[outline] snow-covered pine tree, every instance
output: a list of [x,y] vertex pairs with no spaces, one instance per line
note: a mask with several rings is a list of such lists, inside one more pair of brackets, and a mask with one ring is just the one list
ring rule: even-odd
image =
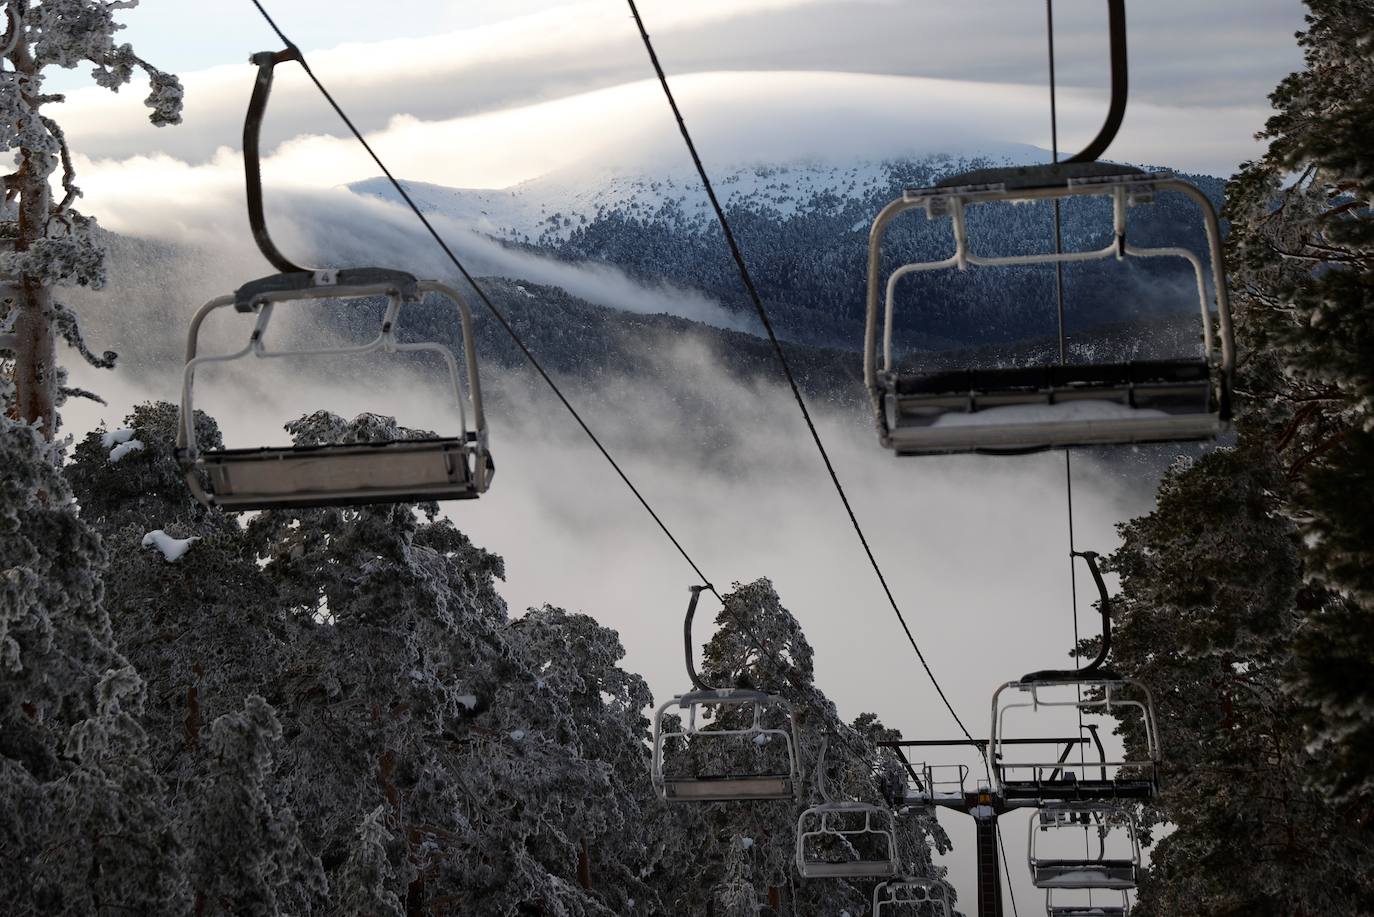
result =
[[[762,579],[732,589],[716,619],[717,630],[705,647],[700,671],[706,683],[717,686],[748,686],[781,695],[793,706],[801,736],[801,755],[809,786],[800,805],[782,801],[746,805],[729,803],[674,806],[676,849],[663,859],[668,889],[664,896],[681,914],[733,913],[750,899],[762,913],[862,914],[868,910],[875,880],[800,880],[794,868],[795,828],[804,807],[821,801],[811,771],[823,741],[829,740],[826,759],[833,795],[882,805],[886,774],[877,741],[900,737],[866,713],[849,726],[840,720],[835,706],[814,683],[813,652],[796,619],[786,610],[770,581]],[[899,819],[899,851],[908,872],[939,878],[942,870],[932,864],[930,846],[948,850],[948,839],[932,815],[912,813]],[[746,763],[716,742],[705,754],[722,756],[710,769],[719,773],[727,760],[735,767]],[[694,752],[669,746],[665,768],[674,770],[673,757]],[[766,745],[743,754],[763,758],[775,753]],[[720,722],[732,726],[729,713]]]
[[[1113,666],[1155,688],[1168,774],[1151,820],[1176,827],[1155,846],[1138,913],[1151,914],[1369,914],[1369,852],[1374,819],[1374,530],[1369,522],[1374,511],[1374,312],[1369,297],[1374,241],[1370,220],[1374,175],[1368,156],[1374,107],[1374,6],[1348,0],[1309,0],[1308,30],[1300,35],[1307,67],[1283,81],[1271,97],[1276,111],[1261,136],[1270,142],[1265,156],[1244,166],[1227,187],[1228,261],[1242,355],[1237,410],[1238,443],[1166,475],[1155,512],[1122,527],[1124,545],[1110,562],[1123,576]],[[1123,726],[1129,742],[1138,740],[1129,720]]]
[[1251,423],[1261,423],[1283,466],[1283,511],[1299,524],[1306,577],[1329,592],[1324,600],[1311,603],[1301,634],[1293,688],[1308,706],[1312,741],[1322,749],[1314,776],[1329,791],[1374,815],[1374,520],[1374,272],[1374,171],[1368,155],[1374,140],[1374,7],[1354,0],[1309,0],[1308,29],[1299,36],[1307,66],[1284,80],[1270,97],[1276,112],[1261,135],[1270,142],[1264,157],[1244,167],[1228,187],[1229,258],[1251,361],[1246,373]]
[[[198,915],[303,913],[325,900],[321,865],[306,852],[290,803],[276,784],[276,763],[284,749],[276,712],[259,694],[280,681],[289,662],[293,633],[277,602],[276,588],[261,568],[237,520],[192,500],[172,452],[176,437],[177,409],[162,403],[136,407],[119,430],[92,433],[76,446],[67,473],[80,500],[82,518],[97,529],[109,555],[105,592],[117,639],[147,681],[150,700],[141,718],[149,738],[151,755],[168,787],[163,800],[189,853],[186,870]],[[213,447],[219,445],[219,431],[209,417],[197,416],[199,439]],[[162,532],[164,541],[149,540],[152,532]]]
[[[1122,526],[1123,545],[1107,565],[1122,576],[1110,666],[1151,686],[1157,704],[1165,770],[1160,795],[1144,812],[1146,827],[1155,829],[1150,868],[1135,912],[1147,917],[1185,912],[1205,917],[1228,915],[1363,914],[1370,895],[1367,831],[1344,809],[1306,783],[1316,760],[1307,750],[1301,719],[1302,701],[1283,690],[1293,659],[1293,640],[1315,595],[1300,585],[1296,538],[1276,495],[1284,473],[1266,444],[1246,437],[1236,446],[1172,468],[1161,484],[1156,511]],[[1136,754],[1143,750],[1138,721],[1129,717],[1121,724],[1125,740]],[[1160,838],[1157,826],[1167,823],[1175,829]]]
[[[223,855],[242,886],[282,911],[385,914],[593,915],[666,913],[643,876],[653,873],[659,831],[646,764],[645,684],[616,666],[623,653],[616,635],[583,616],[546,607],[512,623],[494,586],[503,564],[433,514],[437,507],[379,506],[262,513],[247,525],[191,502],[171,453],[176,410],[166,404],[138,407],[117,435],[92,434],[76,448],[73,472],[87,515],[102,529],[114,558],[110,605],[120,637],[148,676],[153,698],[145,721],[170,780],[169,804],[188,833],[206,821],[217,782],[231,776],[242,788],[235,805],[249,805],[283,829]],[[321,412],[289,425],[298,442],[408,436],[389,419],[365,414],[350,423]],[[154,528],[191,544],[173,563],[142,540]],[[115,439],[144,444],[111,463]],[[201,871],[195,870],[196,890],[224,895]],[[206,442],[218,440],[211,421],[199,417]],[[237,750],[220,752],[222,727]],[[329,891],[312,871],[315,856]]]
[[[0,355],[7,355],[15,392],[6,409],[10,416],[37,426],[50,441],[57,428],[57,408],[65,394],[79,394],[62,386],[64,375],[57,362],[56,341],[60,336],[96,367],[111,367],[116,356],[110,351],[97,356],[83,342],[75,313],[53,298],[53,286],[76,285],[98,288],[105,282],[104,254],[94,238],[95,221],[72,208],[80,194],[64,133],[58,124],[43,113],[44,106],[62,101],[62,96],[44,92],[44,71],[54,67],[69,69],[89,63],[94,82],[115,92],[131,80],[135,68],[145,71],[152,87],[146,101],[153,125],[179,124],[183,90],[177,78],[146,63],[126,44],[116,44],[117,12],[137,5],[137,0],[3,0],[5,30],[0,42],[0,149],[12,151],[16,170],[4,177],[5,204],[0,217]],[[54,202],[51,181],[57,175],[62,195]]]
[[145,700],[143,682],[117,650],[101,592],[106,555],[96,534],[74,511],[70,489],[53,462],[51,447],[34,427],[0,415],[0,657],[0,864],[0,897],[6,913],[19,917],[129,913],[182,915],[191,903],[183,867],[185,856],[172,820],[163,808],[165,788],[155,771],[139,719]]

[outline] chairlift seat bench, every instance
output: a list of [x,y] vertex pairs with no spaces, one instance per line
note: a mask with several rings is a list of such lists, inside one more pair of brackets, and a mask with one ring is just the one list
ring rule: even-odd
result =
[[1023,451],[1055,447],[1130,442],[1203,440],[1215,437],[1224,427],[1215,412],[1212,381],[1208,365],[1203,360],[1167,360],[1088,365],[1042,366],[886,374],[881,380],[887,427],[893,448],[900,454]]
[[679,777],[665,776],[662,781],[663,797],[668,801],[690,801],[694,802],[792,800],[796,798],[797,790],[793,778],[773,775],[737,775],[699,776]]
[[1000,781],[1002,795],[1006,800],[1019,802],[1041,801],[1149,800],[1156,794],[1156,784],[1147,779],[1110,779],[1106,780],[1070,779],[1015,780],[1004,778]]
[[1093,860],[1049,859],[1036,859],[1032,870],[1033,882],[1037,888],[1088,889],[1109,889],[1122,890],[1135,888],[1137,883],[1135,861],[1127,859]]
[[328,505],[347,505],[386,502],[418,502],[477,498],[480,493],[472,465],[475,436],[464,436],[361,443],[208,450],[200,453],[200,466],[208,476],[215,503],[225,510],[245,510]]

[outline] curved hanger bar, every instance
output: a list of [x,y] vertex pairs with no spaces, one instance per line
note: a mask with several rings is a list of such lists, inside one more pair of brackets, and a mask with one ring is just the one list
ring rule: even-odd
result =
[[280,52],[262,52],[253,55],[250,61],[259,68],[244,124],[243,139],[243,152],[248,214],[253,237],[264,257],[281,273],[305,272],[312,269],[299,266],[284,256],[270,237],[265,221],[260,165],[259,139],[262,121],[271,91],[275,65],[288,61],[302,62],[301,54],[294,45]]
[[825,773],[825,759],[828,746],[829,734],[823,736],[815,767],[816,779],[816,788],[824,803],[828,804],[833,802],[828,790]]
[[1097,672],[1105,662],[1111,647],[1111,605],[1109,595],[1097,563],[1098,553],[1090,551],[1080,552],[1074,551],[1071,556],[1080,557],[1086,561],[1100,596],[1099,609],[1102,619],[1102,634],[1098,654],[1090,663],[1079,670],[1080,674]]
[[1111,648],[1111,603],[1108,591],[1097,563],[1098,553],[1090,551],[1072,551],[1070,557],[1081,557],[1086,561],[1099,593],[1099,609],[1102,619],[1101,640],[1097,656],[1088,664],[1074,670],[1043,670],[1027,674],[1020,680],[1024,683],[1052,681],[1072,681],[1088,677],[1113,679],[1121,677],[1116,673],[1103,668]]
[[686,614],[684,628],[684,645],[687,670],[693,686],[697,691],[708,691],[715,690],[703,682],[696,670],[693,657],[692,623],[699,600],[702,591],[710,589],[710,585],[694,585],[689,588],[691,592],[691,598]]
[[1128,94],[1128,79],[1125,0],[1107,0],[1109,21],[1111,84],[1111,99],[1107,117],[1097,136],[1079,153],[1064,161],[1070,163],[1085,163],[1097,161],[1108,147],[1118,132],[1124,117]]

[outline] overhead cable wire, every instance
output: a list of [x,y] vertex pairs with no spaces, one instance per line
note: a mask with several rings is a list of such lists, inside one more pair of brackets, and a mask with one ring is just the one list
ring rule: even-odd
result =
[[973,741],[970,733],[953,707],[927,661],[908,624],[864,533],[817,429],[733,232],[690,134],[634,0],[627,1],[641,38],[719,223],[749,298],[758,315],[815,445],[822,459],[835,489],[892,609],[900,622],[908,640],[941,700],[967,739]]
[[723,609],[758,647],[775,675],[780,675],[800,690],[806,689],[794,671],[782,664],[775,654],[768,654],[767,643],[745,619],[733,611],[724,598],[604,445],[521,338],[502,311],[496,306],[376,152],[341,106],[311,69],[304,54],[276,23],[260,0],[250,0],[267,24],[288,49],[293,51],[302,68],[321,95],[342,121],[453,265],[582,430],[705,587],[720,603]]
[[[1080,639],[1076,582],[1076,543],[1074,521],[1073,494],[1072,449],[1064,448],[1067,524],[1073,633],[1074,661],[1075,671],[1081,667],[1077,650]],[[1057,117],[1057,93],[1054,38],[1053,0],[1046,0],[1048,64],[1052,153],[1052,162],[1057,164],[1059,160]],[[1068,359],[1063,262],[1055,261],[1060,364],[1066,366]],[[1060,201],[1057,197],[1054,201],[1054,242],[1056,255],[1062,254],[1062,227]],[[1081,706],[1077,710],[1080,737],[1083,729],[1083,715]],[[1080,764],[1085,763],[1085,751],[1080,744]],[[1082,686],[1078,690],[1078,700],[1082,701]]]
[[[1070,576],[1074,666],[1076,671],[1081,667],[1078,651],[1080,639],[1076,582],[1076,542],[1074,524],[1073,495],[1072,449],[1064,448],[1067,526]],[[1059,163],[1057,113],[1057,91],[1054,34],[1053,0],[1046,0],[1046,12],[1050,115],[1053,163]],[[1066,329],[1063,262],[1055,261],[1060,364],[1065,366],[1068,361]],[[1054,240],[1056,256],[1062,254],[1062,235],[1061,202],[1057,197],[1053,202]],[[1081,684],[1076,687],[1078,703],[1076,710],[1080,739],[1084,729],[1082,704],[1083,690]],[[1080,765],[1086,765],[1086,751],[1081,743],[1079,749]],[[1088,835],[1085,831],[1085,853],[1090,855]],[[1090,889],[1088,895],[1091,904],[1092,894]]]
[[249,0],[287,48],[295,52],[302,68],[312,83],[343,122],[436,243],[549,388],[700,580],[723,605],[723,599],[697,564],[629,477],[521,338],[502,311],[492,301],[416,203],[403,185],[393,174],[344,110],[311,69],[304,55],[275,22],[260,0]]

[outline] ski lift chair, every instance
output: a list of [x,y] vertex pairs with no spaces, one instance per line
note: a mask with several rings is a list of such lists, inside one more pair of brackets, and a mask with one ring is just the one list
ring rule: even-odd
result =
[[909,877],[879,884],[874,891],[872,917],[952,917],[953,911],[950,905],[946,886],[939,880]]
[[[405,272],[378,268],[311,270],[296,265],[279,252],[265,227],[259,162],[258,137],[277,62],[300,59],[296,49],[253,56],[259,71],[244,127],[244,157],[250,225],[261,252],[281,272],[246,284],[231,295],[211,300],[195,314],[190,328],[180,405],[177,453],[193,495],[203,503],[233,510],[468,499],[485,493],[494,469],[488,448],[471,317],[467,303],[452,289],[438,282],[420,281]],[[452,436],[362,443],[332,443],[305,446],[203,450],[196,439],[193,396],[196,370],[208,364],[253,359],[359,355],[373,353],[437,353],[445,362],[459,414],[459,430]],[[360,346],[269,350],[266,336],[275,308],[283,303],[325,300],[353,301],[385,296],[386,305],[376,337]],[[465,362],[467,393],[454,351],[439,342],[400,343],[396,335],[403,309],[420,301],[427,293],[443,296],[456,306]],[[209,313],[232,306],[236,312],[257,317],[247,345],[229,354],[201,355],[198,341],[202,324]]]
[[[493,470],[482,409],[470,314],[460,295],[440,283],[423,282],[397,271],[365,269],[324,273],[275,275],[243,286],[236,294],[209,301],[194,317],[188,339],[176,452],[193,495],[204,504],[239,510],[476,498],[486,490]],[[379,351],[391,353],[431,352],[443,357],[458,410],[460,431],[454,436],[364,443],[202,450],[196,438],[193,395],[196,370],[208,364],[254,359],[360,355]],[[385,295],[387,303],[377,336],[367,343],[350,347],[326,347],[273,351],[266,346],[266,333],[278,303],[331,299],[347,301]],[[437,342],[400,343],[395,339],[401,311],[427,293],[440,294],[455,304],[464,339],[468,396],[464,392],[457,359],[449,348]],[[199,336],[203,321],[211,312],[229,307],[257,316],[248,343],[240,350],[230,354],[200,355]]]
[[[934,187],[909,190],[878,213],[869,238],[864,371],[883,445],[901,454],[977,452],[1018,453],[1055,447],[1212,439],[1229,426],[1234,347],[1230,307],[1222,263],[1219,220],[1210,201],[1198,188],[1176,177],[1098,161],[1119,129],[1127,103],[1126,21],[1124,0],[1107,0],[1111,43],[1111,106],[1101,130],[1087,148],[1064,162],[1048,165],[978,170],[950,177]],[[1185,260],[1194,268],[1205,352],[1202,358],[1006,368],[973,366],[953,371],[909,371],[897,368],[892,342],[897,288],[902,278],[926,271],[1132,259],[1171,258]],[[967,236],[966,210],[988,203],[1046,201],[1104,196],[1112,200],[1114,239],[1099,250],[991,257],[971,251]],[[1220,340],[1214,340],[1205,268],[1199,254],[1182,247],[1141,248],[1127,240],[1127,205],[1148,203],[1161,191],[1178,191],[1197,203],[1205,231]],[[922,209],[930,220],[949,218],[955,252],[943,260],[903,264],[882,280],[882,239],[896,216]],[[880,333],[883,365],[877,365]]]
[[966,799],[968,792],[966,787],[969,769],[965,764],[950,764],[908,763],[904,761],[907,772],[907,788],[904,802],[909,805],[932,807],[942,802],[958,802]]
[[[1154,795],[1161,755],[1153,698],[1145,684],[1102,667],[1111,649],[1111,603],[1093,552],[1073,552],[1086,560],[1100,595],[1099,608],[1102,619],[1102,636],[1097,657],[1082,669],[1036,671],[999,687],[993,696],[991,744],[993,773],[1003,795],[1010,801],[1050,801],[1108,799],[1148,799]],[[1070,760],[1071,744],[1053,761],[1032,751],[1029,758],[1018,755],[1018,750],[1040,746],[1008,742],[1008,715],[1023,723],[1039,714],[1042,721],[1056,715],[1117,715],[1131,710],[1139,719],[1146,757],[1109,757],[1094,725],[1086,727],[1098,752],[1098,761]]]
[[[882,443],[900,455],[970,452],[1017,453],[1055,447],[1213,439],[1229,425],[1234,348],[1230,309],[1220,257],[1220,228],[1210,200],[1193,185],[1171,176],[1100,163],[981,170],[951,177],[936,187],[908,191],[879,214],[871,230],[864,374],[877,414]],[[899,281],[920,272],[1018,265],[1082,262],[1114,258],[1176,258],[1186,260],[1194,270],[1205,350],[1202,358],[1005,368],[981,367],[927,372],[897,369],[892,338]],[[1095,251],[993,257],[971,252],[966,233],[966,208],[998,201],[1026,201],[1108,196],[1114,207],[1114,240]],[[1219,353],[1213,331],[1203,262],[1197,254],[1183,247],[1143,248],[1127,242],[1127,205],[1146,202],[1158,191],[1179,191],[1194,199],[1203,215],[1220,329]],[[944,260],[904,264],[889,274],[884,284],[880,275],[881,240],[894,217],[914,208],[924,210],[930,219],[950,218],[956,251]],[[877,363],[880,322],[882,366]]]
[[[795,857],[798,871],[803,878],[895,877],[900,871],[894,816],[890,809],[858,801],[835,801],[830,798],[825,782],[824,763],[828,739],[823,741],[815,768],[816,785],[823,802],[803,811],[798,820]],[[833,859],[839,854],[845,859]]]
[[[656,708],[651,766],[652,781],[660,797],[668,801],[716,802],[737,801],[796,800],[801,795],[802,777],[798,756],[799,738],[791,705],[779,695],[746,688],[713,688],[704,684],[696,673],[692,657],[691,624],[703,586],[693,586],[684,629],[687,666],[694,690],[675,697]],[[714,768],[693,767],[688,773],[669,772],[665,756],[666,745],[680,748],[680,759],[696,758],[713,748],[725,753]],[[762,771],[742,770],[729,757],[763,760]],[[736,719],[736,725],[719,725],[721,719]],[[780,750],[768,756],[762,751],[773,746]]]
[[[1086,892],[1087,897],[1085,901],[1068,902],[1062,890],[1057,891],[1051,888],[1046,890],[1046,909],[1047,917],[1129,917],[1130,913],[1129,893],[1124,890],[1117,892]],[[1120,901],[1104,904],[1095,899],[1110,895],[1114,898],[1116,894],[1120,894]]]
[[1029,821],[1028,863],[1035,887],[1046,889],[1076,889],[1125,891],[1136,887],[1141,863],[1141,850],[1133,815],[1122,807],[1107,803],[1068,802],[1043,806]]

